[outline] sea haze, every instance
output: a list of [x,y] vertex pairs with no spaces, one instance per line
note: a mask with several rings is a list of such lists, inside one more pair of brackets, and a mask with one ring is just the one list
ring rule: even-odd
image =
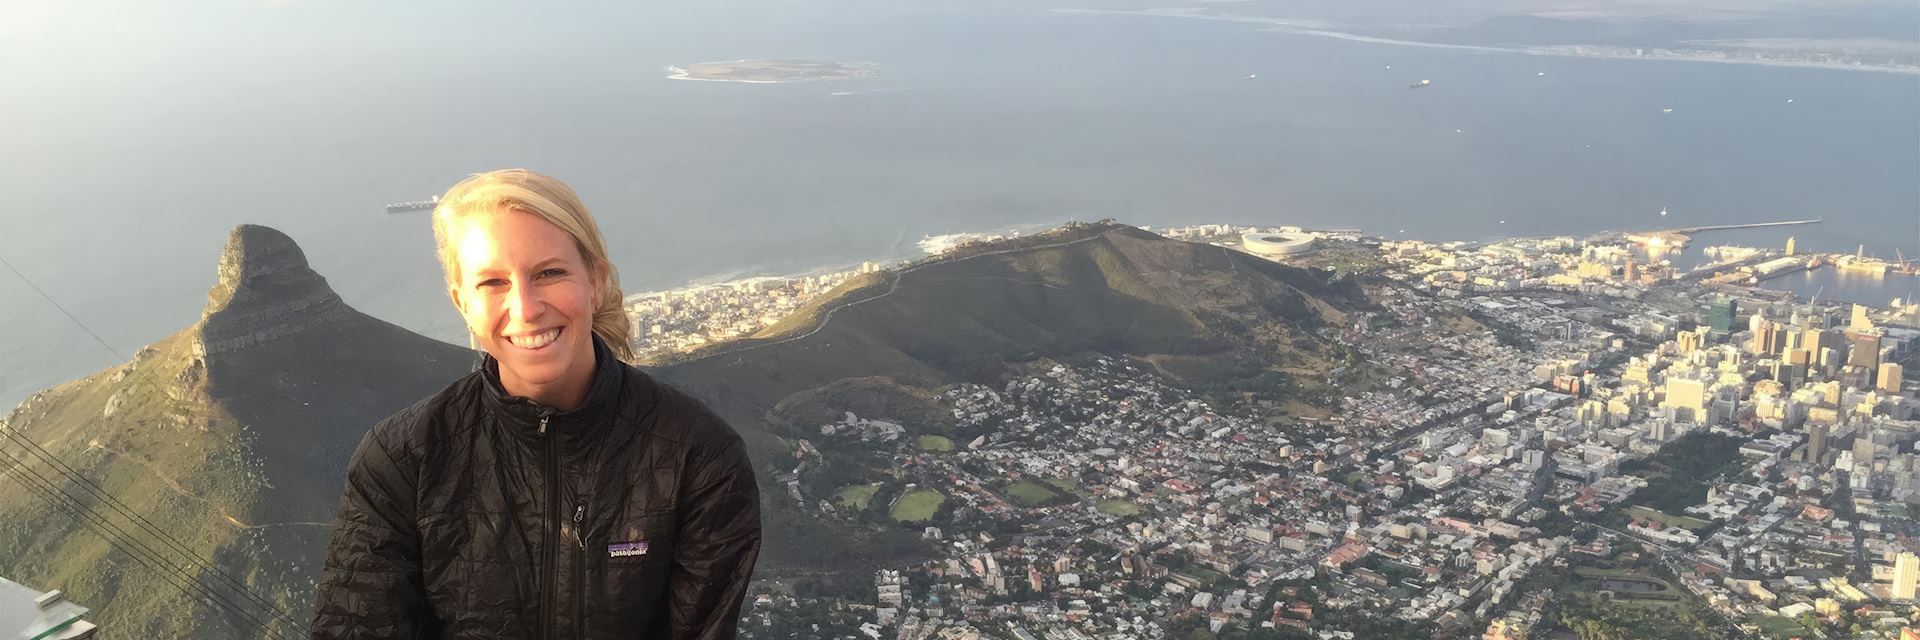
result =
[[[0,75],[15,98],[0,102],[0,117],[14,125],[0,154],[8,205],[0,208],[0,254],[124,356],[197,320],[227,230],[246,221],[285,230],[352,306],[444,341],[466,343],[443,290],[424,213],[387,215],[382,204],[434,195],[471,171],[523,165],[568,179],[601,219],[628,291],[664,288],[714,274],[794,271],[912,253],[922,235],[1107,217],[1148,225],[1221,222],[1360,229],[1397,238],[1468,239],[1816,217],[1825,225],[1700,239],[1776,244],[1793,234],[1803,249],[1920,255],[1920,84],[1913,75],[1680,62],[1560,58],[1387,45],[1263,31],[1255,24],[955,3],[899,7],[730,2],[639,8],[615,5],[549,10],[495,3],[317,3],[221,4],[105,20],[68,7],[16,8],[0,28]],[[0,275],[0,405],[120,361],[9,272]],[[862,81],[758,85],[668,80],[663,67],[739,57],[874,61],[880,76]]]

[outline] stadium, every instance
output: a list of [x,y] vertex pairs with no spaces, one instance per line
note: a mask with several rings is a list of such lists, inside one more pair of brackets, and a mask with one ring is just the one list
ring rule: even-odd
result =
[[1270,258],[1301,254],[1315,249],[1315,237],[1300,233],[1247,233],[1241,237],[1243,248],[1247,251],[1256,255]]

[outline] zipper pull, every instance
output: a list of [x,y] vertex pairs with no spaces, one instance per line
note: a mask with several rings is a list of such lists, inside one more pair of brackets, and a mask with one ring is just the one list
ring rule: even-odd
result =
[[584,538],[584,531],[579,524],[583,521],[584,513],[584,504],[575,506],[577,507],[572,519],[575,525],[574,528],[576,540],[581,550],[585,551]]
[[544,435],[547,429],[549,418],[548,416],[542,416],[539,423],[538,433]]

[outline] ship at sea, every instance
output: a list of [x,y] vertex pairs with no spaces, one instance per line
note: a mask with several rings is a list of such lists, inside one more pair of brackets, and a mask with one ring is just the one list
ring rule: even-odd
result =
[[1409,89],[1417,89],[1426,88],[1431,85],[1431,80],[1427,79],[1423,79],[1416,82],[1410,83],[1408,86]]
[[430,210],[437,206],[439,196],[436,195],[427,200],[419,200],[390,203],[385,206],[388,213],[396,213],[419,210]]

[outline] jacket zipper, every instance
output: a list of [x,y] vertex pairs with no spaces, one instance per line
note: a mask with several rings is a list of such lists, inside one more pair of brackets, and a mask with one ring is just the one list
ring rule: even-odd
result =
[[538,432],[544,437],[547,451],[548,519],[547,569],[544,586],[547,596],[542,605],[542,637],[548,640],[554,640],[557,634],[553,611],[554,601],[557,597],[557,567],[560,529],[559,492],[559,471],[558,448],[552,437],[546,434],[550,415],[541,415]]
[[585,640],[585,614],[586,586],[585,575],[587,571],[587,556],[585,543],[584,514],[587,499],[579,498],[573,518],[576,541],[578,542],[577,557],[575,567],[574,611],[575,615],[576,635],[577,640]]

